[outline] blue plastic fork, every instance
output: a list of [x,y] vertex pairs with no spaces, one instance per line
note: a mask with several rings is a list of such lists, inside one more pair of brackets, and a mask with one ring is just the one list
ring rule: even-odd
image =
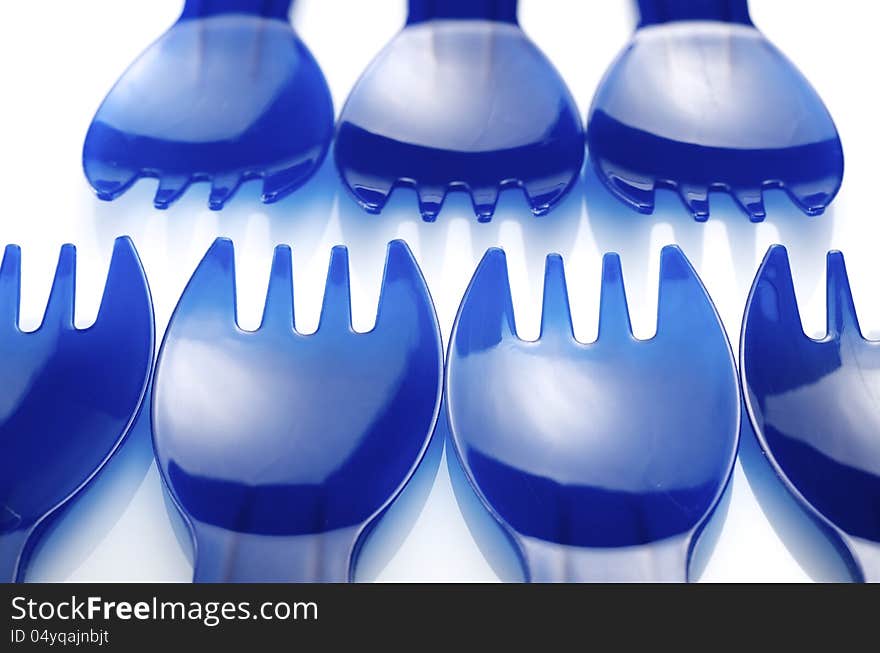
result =
[[521,187],[535,215],[544,214],[558,202],[579,176],[583,160],[583,132],[579,113],[570,92],[556,70],[517,25],[516,0],[410,0],[407,24],[368,67],[352,91],[340,116],[334,154],[342,179],[360,205],[369,212],[380,212],[395,187],[412,187],[418,193],[420,213],[427,222],[435,220],[450,189],[469,191],[479,221],[492,219],[501,189]]
[[747,411],[762,449],[782,482],[809,514],[825,526],[855,579],[880,582],[880,355],[880,343],[862,338],[841,252],[829,252],[827,262],[827,334],[820,340],[811,339],[803,332],[786,251],[781,245],[770,248],[756,277],[745,312],[741,343],[741,369]]
[[362,538],[406,484],[426,450],[438,416],[442,383],[442,348],[439,329],[429,294],[416,263],[403,241],[390,243],[375,328],[364,334],[351,329],[347,252],[342,246],[333,249],[319,327],[313,335],[299,335],[293,324],[290,249],[276,248],[262,325],[256,332],[242,331],[236,323],[232,241],[218,238],[196,270],[173,315],[159,355],[153,396],[154,444],[161,471],[177,505],[188,520],[195,546],[195,581],[349,581]]
[[309,51],[286,20],[292,0],[187,0],[179,20],[129,67],[107,96],[95,116],[86,137],[83,152],[84,173],[100,199],[115,200],[141,177],[156,177],[159,181],[153,204],[163,210],[180,197],[193,182],[211,182],[209,207],[219,211],[245,180],[263,179],[262,201],[269,203],[282,198],[304,183],[320,166],[332,139],[334,117],[330,93],[322,73]]
[[446,384],[449,419],[456,451],[474,490],[517,547],[529,581],[681,581],[690,578],[695,544],[719,504],[731,476],[738,444],[740,397],[731,349],[716,311],[696,275],[679,249],[667,246],[662,253],[657,335],[648,341],[637,341],[631,333],[619,258],[609,253],[604,260],[598,341],[582,345],[573,336],[562,262],[557,254],[547,258],[541,333],[537,342],[522,341],[516,334],[504,252],[494,248],[486,253],[464,297],[451,337]]
[[149,287],[132,242],[126,237],[116,241],[97,322],[84,330],[74,328],[75,250],[71,244],[62,248],[50,297],[41,326],[35,332],[23,333],[18,326],[20,283],[20,249],[7,245],[0,274],[0,452],[0,581],[21,581],[40,532],[57,512],[88,484],[121,444],[140,410],[152,368],[154,344],[154,323]]
[[835,125],[819,96],[795,66],[752,25],[746,0],[638,0],[642,17],[635,35],[609,69],[595,95],[588,119],[587,140],[592,166],[614,195],[637,211],[652,213],[656,188],[674,189],[698,221],[709,218],[709,191],[727,191],[753,222],[763,220],[766,214],[763,199],[764,189],[781,187],[807,215],[821,214],[839,190],[843,175],[843,152]]

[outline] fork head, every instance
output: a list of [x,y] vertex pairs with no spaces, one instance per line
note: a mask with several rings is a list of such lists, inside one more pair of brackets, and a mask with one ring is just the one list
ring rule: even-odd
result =
[[317,63],[286,20],[291,0],[256,3],[240,0],[187,0],[181,18],[134,62],[112,88],[95,115],[84,142],[83,161],[86,176],[100,199],[114,200],[142,177],[159,178],[154,201],[155,208],[166,209],[195,182],[210,182],[209,208],[220,210],[245,180],[263,179],[262,201],[272,203],[298,188],[317,170],[327,151],[333,132],[333,109],[329,89]]
[[859,327],[842,254],[833,250],[827,256],[827,334],[818,341],[807,336],[802,329],[786,249],[778,245],[770,248],[755,279],[745,312],[741,343],[742,376],[747,410],[762,448],[789,490],[812,512],[847,535],[880,543],[880,436],[880,413],[877,409],[877,399],[880,395],[880,342],[864,340]]
[[18,325],[20,282],[20,249],[13,245],[7,246],[0,271],[0,420],[0,512],[0,540],[17,537],[18,547],[4,547],[0,568],[5,580],[20,578],[35,538],[31,536],[44,519],[72,498],[99,471],[126,436],[142,403],[152,368],[154,335],[152,305],[145,276],[133,245],[127,237],[116,240],[100,311],[94,324],[85,330],[74,328],[75,247],[63,245],[42,326],[33,332],[22,332]]
[[739,395],[732,355],[717,314],[698,278],[679,249],[667,246],[662,254],[657,335],[647,342],[634,339],[631,333],[618,255],[609,253],[604,258],[598,340],[582,345],[573,337],[561,257],[552,254],[547,260],[541,333],[537,342],[522,341],[516,334],[504,252],[495,248],[486,253],[463,300],[452,335],[447,371],[447,399],[453,441],[464,469],[488,509],[521,546],[528,539],[572,547],[603,549],[641,546],[683,534],[695,537],[717,505],[732,470],[738,437]]
[[395,187],[415,188],[422,217],[427,221],[435,220],[449,190],[464,190],[470,193],[475,214],[480,221],[492,220],[501,189],[521,187],[534,215],[541,215],[557,204],[579,176],[583,160],[583,131],[577,107],[562,78],[517,24],[515,0],[441,3],[410,0],[408,25],[394,38],[363,73],[342,110],[334,146],[336,163],[345,184],[365,211],[379,213]]
[[763,199],[764,189],[781,187],[806,215],[820,215],[838,192],[843,176],[843,153],[836,127],[818,94],[790,61],[752,25],[745,0],[711,0],[699,3],[670,0],[640,0],[642,21],[634,36],[609,69],[597,91],[588,117],[587,142],[592,165],[609,190],[626,204],[643,213],[653,213],[655,188],[674,189],[697,221],[709,218],[709,191],[727,191],[752,221],[762,221],[766,214]]
[[[439,330],[427,287],[407,246],[401,240],[390,243],[375,328],[360,334],[351,329],[347,253],[344,247],[333,248],[319,328],[313,335],[302,335],[294,329],[290,249],[281,245],[275,252],[262,325],[254,332],[242,331],[236,324],[232,241],[218,238],[197,268],[174,312],[159,355],[153,399],[154,443],[160,468],[176,502],[190,523],[199,556],[213,554],[206,549],[211,529],[277,539],[283,549],[285,538],[354,528],[356,537],[386,508],[408,480],[422,456],[432,435],[439,408],[442,373],[442,351]],[[346,569],[356,543],[348,543]]]

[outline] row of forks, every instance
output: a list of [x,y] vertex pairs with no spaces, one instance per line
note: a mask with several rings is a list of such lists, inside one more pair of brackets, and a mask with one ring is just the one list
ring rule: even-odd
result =
[[595,94],[585,122],[563,77],[519,26],[516,0],[409,0],[406,24],[364,70],[335,121],[330,89],[316,61],[286,20],[292,0],[187,0],[179,20],[126,70],[98,109],[84,141],[83,162],[85,174],[99,198],[112,201],[144,176],[159,179],[154,206],[165,209],[196,182],[210,183],[209,207],[219,211],[245,181],[262,180],[262,201],[274,203],[310,179],[331,147],[341,180],[364,210],[380,212],[396,187],[414,188],[423,219],[435,221],[450,191],[467,191],[479,221],[492,220],[501,190],[520,188],[533,214],[542,215],[557,205],[578,180],[587,148],[598,177],[624,205],[647,214],[653,211],[656,188],[673,189],[697,221],[709,218],[709,191],[727,191],[753,222],[766,217],[763,194],[767,188],[781,188],[808,215],[821,214],[837,193],[843,179],[843,151],[835,124],[818,94],[800,72],[752,23],[746,0],[638,0],[640,19],[636,32],[610,66]]
[[672,246],[662,250],[657,334],[647,341],[633,338],[619,257],[608,253],[603,263],[598,339],[586,345],[573,336],[562,258],[547,257],[541,332],[536,342],[518,338],[503,250],[487,250],[460,305],[446,355],[428,288],[413,256],[401,240],[389,244],[375,327],[359,334],[351,326],[347,251],[340,246],[332,252],[319,328],[311,336],[298,333],[294,321],[291,252],[285,245],[275,250],[262,324],[253,332],[237,326],[233,244],[224,238],[214,241],[183,293],[165,334],[153,374],[154,325],[148,284],[130,239],[117,240],[100,311],[94,326],[80,331],[73,326],[74,249],[63,247],[43,324],[31,334],[18,330],[20,251],[9,245],[0,268],[0,444],[0,570],[6,580],[21,580],[39,535],[100,470],[120,445],[141,409],[152,378],[152,419],[155,453],[163,478],[194,539],[196,581],[349,581],[364,540],[416,472],[440,419],[448,419],[452,445],[476,495],[512,541],[529,581],[689,580],[698,577],[711,524],[720,524],[737,454],[743,402],[762,449],[786,489],[835,542],[854,580],[878,578],[880,451],[876,344],[861,338],[841,254],[831,253],[828,266],[828,336],[812,341],[801,330],[785,249],[771,247],[757,275],[744,316],[739,375],[722,323],[702,283],[681,250]]

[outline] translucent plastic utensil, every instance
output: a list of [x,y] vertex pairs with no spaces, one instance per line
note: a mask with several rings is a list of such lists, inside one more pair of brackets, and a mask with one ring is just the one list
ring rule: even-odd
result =
[[435,220],[450,189],[469,191],[476,216],[483,222],[492,219],[501,189],[522,187],[533,213],[540,216],[554,206],[577,179],[583,162],[583,129],[573,98],[557,71],[517,25],[516,0],[410,0],[407,24],[367,68],[349,96],[339,120],[334,157],[343,180],[361,206],[369,212],[380,212],[395,187],[412,187],[418,192],[420,213],[427,222]]
[[587,138],[590,160],[600,178],[620,200],[644,214],[653,212],[655,188],[674,189],[698,221],[709,218],[709,191],[727,191],[752,221],[764,220],[763,189],[782,188],[807,215],[820,215],[838,192],[843,176],[843,153],[837,130],[823,102],[802,74],[751,22],[746,0],[638,0],[642,17],[635,35],[609,69],[594,98],[588,119]]
[[862,338],[841,252],[829,252],[827,262],[827,336],[817,341],[803,333],[786,250],[778,244],[769,250],[756,277],[745,312],[741,343],[741,369],[747,411],[762,449],[779,477],[803,507],[832,533],[838,549],[856,579],[880,582],[880,350],[880,343]]
[[149,287],[133,245],[127,237],[116,241],[97,322],[85,329],[74,328],[75,250],[71,244],[62,248],[50,296],[41,326],[35,332],[21,332],[18,326],[20,283],[20,250],[16,245],[7,246],[0,269],[0,466],[0,582],[20,581],[42,528],[56,512],[82,490],[112,456],[129,431],[141,407],[152,369],[154,345],[154,322]]
[[331,96],[320,68],[286,19],[292,0],[187,0],[179,20],[129,67],[100,105],[87,134],[83,151],[84,172],[99,198],[113,201],[143,176],[160,179],[153,204],[163,210],[180,197],[193,182],[211,182],[209,207],[219,211],[245,180],[263,179],[262,201],[274,202],[299,187],[318,169],[332,138],[334,117]]
[[657,336],[638,342],[631,333],[619,259],[612,253],[604,258],[598,340],[591,344],[582,344],[573,337],[562,260],[557,254],[547,258],[541,335],[536,342],[521,341],[516,333],[504,252],[492,248],[484,257],[463,300],[451,337],[446,386],[451,433],[462,467],[481,500],[517,546],[529,581],[683,581],[689,578],[695,544],[719,504],[733,469],[739,433],[740,399],[732,352],[718,316],[697,276],[679,249],[667,246],[662,253]]
[[367,333],[354,333],[350,321],[347,251],[340,247],[333,249],[319,328],[313,335],[299,335],[293,324],[290,248],[276,248],[262,324],[256,332],[242,331],[236,324],[233,244],[219,238],[207,253],[186,288],[173,315],[159,355],[153,396],[154,444],[161,471],[178,507],[188,520],[195,546],[195,581],[349,581],[362,538],[403,488],[427,449],[439,411],[442,374],[442,344],[432,303],[416,262],[402,240],[390,243],[375,328]]

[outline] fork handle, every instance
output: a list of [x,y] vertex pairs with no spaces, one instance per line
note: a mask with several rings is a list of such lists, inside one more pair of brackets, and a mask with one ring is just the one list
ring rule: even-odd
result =
[[639,27],[679,21],[716,21],[748,25],[752,25],[749,14],[747,0],[637,0],[641,17]]
[[361,531],[360,525],[317,534],[291,535],[262,535],[237,532],[198,522],[194,526],[196,545],[196,556],[193,580],[197,583],[237,582],[329,582],[342,583],[350,581],[351,562],[356,542]]
[[553,544],[535,538],[521,537],[519,543],[528,567],[528,580],[533,583],[652,582],[687,582],[689,536],[677,536],[646,545],[627,547],[591,548]]
[[0,583],[9,583],[21,581],[22,564],[24,560],[26,548],[32,531],[25,528],[6,532],[0,532]]
[[517,24],[517,0],[409,0],[409,4],[407,24],[410,25],[436,19],[479,19]]
[[186,0],[180,20],[206,17],[224,14],[249,14],[268,18],[287,19],[293,0]]
[[880,543],[857,539],[848,537],[846,541],[850,549],[857,559],[861,574],[861,581],[868,583],[880,583]]

